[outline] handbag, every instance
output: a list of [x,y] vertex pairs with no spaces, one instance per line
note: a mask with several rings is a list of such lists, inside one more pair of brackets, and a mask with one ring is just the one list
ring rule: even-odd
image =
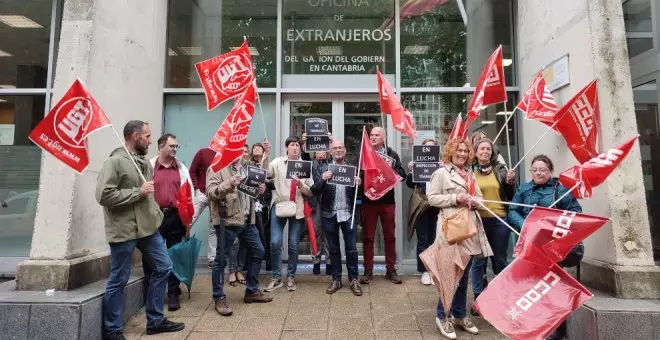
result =
[[460,207],[452,214],[444,218],[442,222],[442,230],[444,238],[449,244],[460,242],[477,234],[477,229],[470,217],[470,210],[466,207]]
[[297,212],[297,206],[295,201],[296,191],[296,185],[294,181],[291,181],[290,194],[289,200],[277,203],[275,207],[276,216],[280,218],[287,218],[294,217]]

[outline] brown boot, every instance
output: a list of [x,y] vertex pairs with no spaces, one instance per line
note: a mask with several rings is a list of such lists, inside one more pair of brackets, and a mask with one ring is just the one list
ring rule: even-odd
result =
[[402,280],[400,278],[397,274],[395,270],[391,270],[393,271],[387,271],[385,278],[391,282],[395,284],[402,284]]
[[244,297],[244,303],[248,304],[253,303],[267,303],[272,302],[273,298],[264,294],[264,293],[260,290],[253,294],[246,294]]
[[219,299],[215,300],[215,309],[220,315],[225,316],[229,316],[233,314],[233,311],[229,305],[226,298],[221,298],[223,299]]
[[361,288],[360,284],[357,279],[353,279],[350,284],[350,288],[352,292],[355,296],[362,296],[363,293]]
[[326,293],[328,294],[332,294],[336,292],[340,289],[342,288],[342,286],[341,281],[337,281],[333,280],[330,286],[326,289]]
[[373,274],[371,270],[365,270],[364,275],[360,278],[359,283],[364,284],[369,284],[373,279]]

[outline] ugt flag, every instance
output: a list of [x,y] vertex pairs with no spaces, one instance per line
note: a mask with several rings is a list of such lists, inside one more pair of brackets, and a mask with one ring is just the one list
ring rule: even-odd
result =
[[565,139],[568,147],[580,163],[584,163],[600,154],[597,150],[598,128],[600,120],[597,87],[595,79],[579,92],[562,107],[556,115],[557,118],[555,128]]
[[561,173],[559,179],[562,185],[571,188],[580,183],[578,187],[572,190],[572,194],[577,198],[582,199],[591,197],[593,187],[602,184],[605,180],[629,153],[634,143],[638,139],[637,135],[619,146],[611,149],[603,153],[583,164],[575,166]]
[[364,171],[364,195],[372,200],[378,200],[394,187],[401,179],[401,178],[387,162],[382,158],[378,154],[373,148],[365,130],[363,127],[363,135],[361,149],[361,158],[360,169]]
[[252,61],[247,42],[248,41],[244,41],[240,48],[213,58],[199,62],[195,66],[205,93],[207,104],[207,110],[210,111],[229,99],[241,95],[250,86],[255,82],[255,76]]
[[566,319],[570,314],[593,296],[588,290],[557,265],[541,251],[532,245],[499,274],[477,298],[473,307],[490,323],[505,335],[513,339],[544,339]]
[[111,123],[104,112],[79,79],[76,79],[64,95],[37,126],[29,133],[29,139],[44,150],[48,152],[79,173],[84,172],[89,163],[89,159],[86,141],[87,137],[98,130],[111,125]]
[[393,121],[394,128],[398,131],[410,137],[411,141],[415,139],[416,130],[413,115],[408,110],[403,107],[390,85],[378,69],[377,73],[379,94],[379,100],[382,112],[391,116]]
[[552,95],[548,88],[541,72],[539,72],[526,92],[517,107],[519,109],[524,112],[527,118],[539,121],[548,126],[552,126],[555,121],[555,115],[559,109],[556,104]]
[[468,112],[467,127],[479,116],[482,109],[490,105],[506,101],[507,99],[503,66],[502,46],[500,45],[491,55],[488,59],[477,84],[468,108]]
[[246,91],[236,102],[234,106],[222,124],[219,128],[211,142],[209,147],[217,153],[212,162],[211,167],[215,173],[226,167],[242,156],[243,148],[246,143],[249,130],[254,113],[254,109],[256,96],[254,86],[250,86]]
[[574,246],[592,234],[605,224],[609,219],[607,218],[568,211],[538,207],[535,207],[525,220],[522,228],[519,240],[514,249],[514,256],[518,257],[525,253],[526,249],[530,247],[534,247],[542,250],[552,261],[557,262],[563,260]]

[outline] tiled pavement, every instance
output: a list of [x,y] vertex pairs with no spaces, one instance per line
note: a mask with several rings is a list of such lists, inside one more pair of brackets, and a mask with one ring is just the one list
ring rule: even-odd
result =
[[[175,312],[165,312],[169,319],[185,323],[187,328],[183,332],[147,336],[145,332],[146,319],[143,309],[124,326],[126,339],[186,339],[190,340],[213,339],[303,339],[307,340],[322,339],[444,339],[436,328],[434,319],[437,296],[434,286],[422,286],[418,276],[405,276],[403,285],[395,285],[386,281],[383,276],[377,276],[375,282],[363,286],[364,295],[358,298],[352,294],[346,284],[340,291],[332,295],[325,294],[325,290],[329,283],[329,276],[298,276],[298,290],[288,293],[284,287],[271,294],[274,298],[272,303],[245,305],[242,301],[245,286],[232,287],[225,284],[225,290],[235,314],[229,317],[223,317],[216,313],[213,307],[211,295],[211,277],[205,273],[195,277],[190,301],[185,291],[182,297],[182,308]],[[474,337],[457,329],[458,339],[507,339],[481,318],[473,317],[473,321],[482,332]],[[262,282],[266,282],[266,277],[262,277]]]

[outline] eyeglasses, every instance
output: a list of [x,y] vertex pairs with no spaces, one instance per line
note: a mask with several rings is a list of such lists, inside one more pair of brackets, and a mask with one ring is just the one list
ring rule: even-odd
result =
[[167,146],[171,149],[179,149],[180,147],[180,145],[169,145]]
[[549,172],[549,169],[547,168],[531,168],[530,171],[532,173],[545,173]]

